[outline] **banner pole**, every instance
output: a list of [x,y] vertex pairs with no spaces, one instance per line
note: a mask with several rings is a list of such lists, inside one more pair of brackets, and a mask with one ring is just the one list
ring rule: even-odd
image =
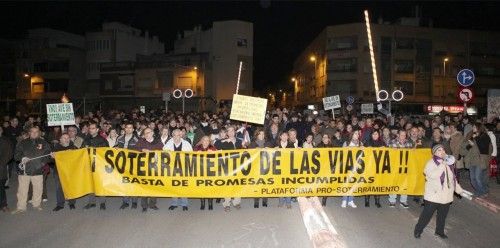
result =
[[240,61],[239,68],[238,76],[237,80],[236,93],[237,95],[239,91],[239,89],[240,82],[242,67],[242,63],[244,62]]

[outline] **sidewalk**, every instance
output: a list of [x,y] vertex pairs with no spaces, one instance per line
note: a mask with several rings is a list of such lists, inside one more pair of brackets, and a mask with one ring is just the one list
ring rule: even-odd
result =
[[[498,213],[500,212],[500,184],[497,185],[496,178],[489,178],[489,193],[487,197],[481,198],[473,197],[473,202],[484,207],[493,212]],[[460,180],[460,185],[466,190],[474,194],[473,188],[470,182],[469,171],[465,171],[461,173],[459,180]]]

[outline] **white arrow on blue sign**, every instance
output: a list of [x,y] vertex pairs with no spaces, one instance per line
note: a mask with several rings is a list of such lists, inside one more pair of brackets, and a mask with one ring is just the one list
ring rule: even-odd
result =
[[352,105],[354,102],[355,101],[353,96],[348,96],[346,99],[346,103],[347,101],[348,105]]
[[460,85],[464,87],[468,87],[474,83],[475,77],[474,73],[469,69],[462,69],[457,75],[457,80]]

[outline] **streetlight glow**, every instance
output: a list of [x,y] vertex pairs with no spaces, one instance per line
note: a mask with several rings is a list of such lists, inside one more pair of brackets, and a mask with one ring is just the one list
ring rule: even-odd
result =
[[291,79],[292,82],[295,82],[296,80],[295,76],[294,78],[293,76]]
[[316,61],[316,57],[314,56],[310,56],[310,60],[311,62],[315,62]]
[[196,66],[195,65],[194,70],[197,70],[199,68]]
[[29,77],[29,74],[25,74],[27,73],[23,74],[23,75],[25,78]]
[[450,60],[448,58],[444,58],[444,62],[448,62]]
[[376,65],[375,61],[374,54],[372,39],[370,24],[368,12],[368,9],[364,11],[366,27],[369,45],[372,70],[374,85],[376,93],[377,102],[381,101],[380,100],[378,96],[379,89],[377,73],[376,72]]

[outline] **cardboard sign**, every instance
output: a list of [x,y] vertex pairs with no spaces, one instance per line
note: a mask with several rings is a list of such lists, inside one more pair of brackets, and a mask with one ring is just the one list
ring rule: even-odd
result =
[[48,104],[46,105],[47,111],[47,126],[52,126],[75,125],[75,120],[73,107],[72,103],[61,103],[57,104]]
[[373,114],[374,112],[374,104],[372,103],[368,103],[370,104],[361,104],[361,114]]
[[340,108],[341,106],[340,99],[339,95],[334,95],[336,96],[332,96],[323,98],[324,111],[325,110],[331,110],[336,108]]
[[253,97],[235,94],[234,94],[231,108],[230,119],[235,120],[259,124],[264,124],[265,117],[267,106],[267,99],[263,98]]

